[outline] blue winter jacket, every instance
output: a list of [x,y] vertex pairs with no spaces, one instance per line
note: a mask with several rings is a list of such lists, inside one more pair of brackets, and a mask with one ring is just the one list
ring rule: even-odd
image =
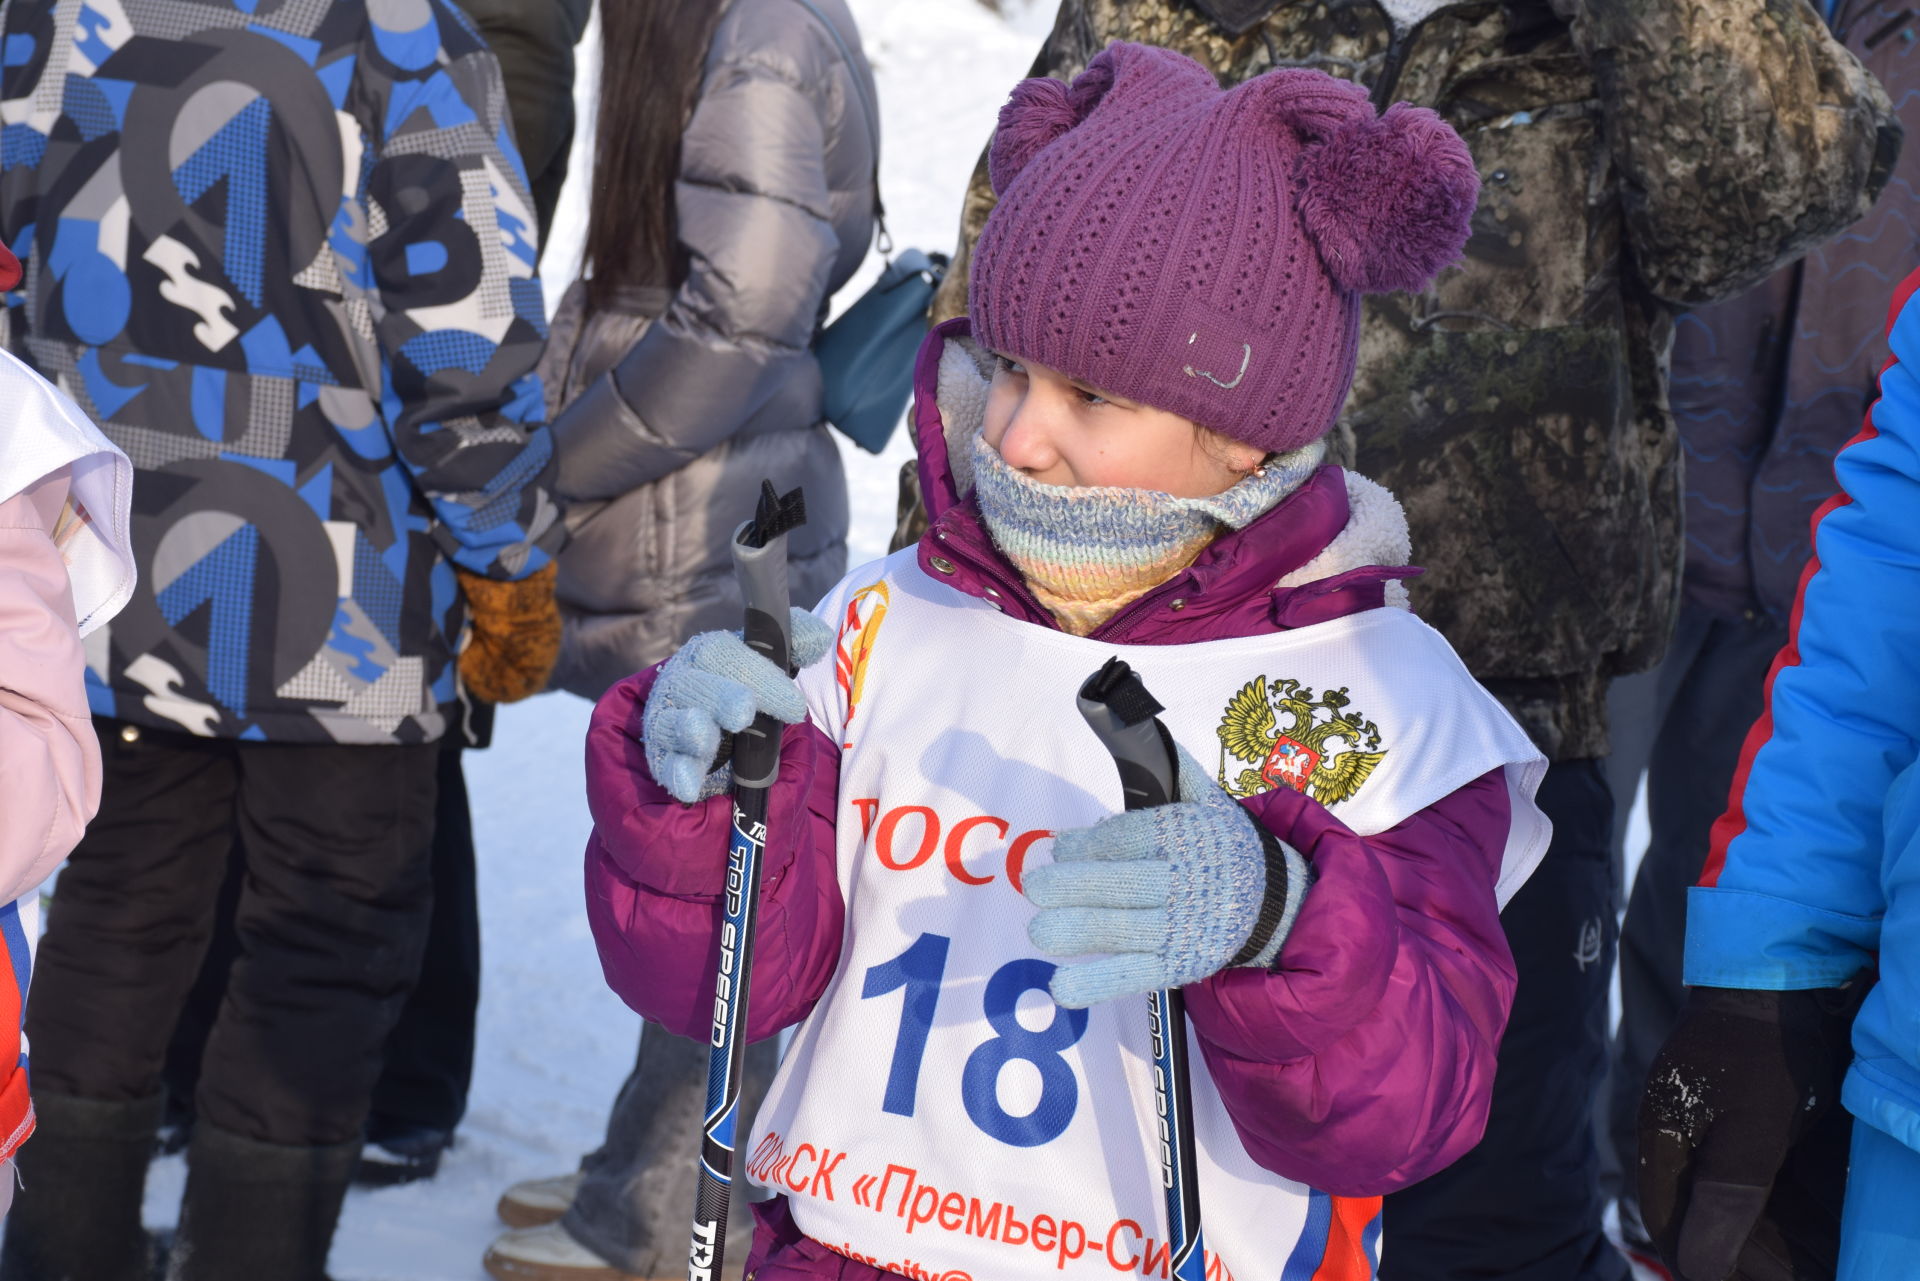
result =
[[1863,431],[1835,459],[1840,492],[1815,518],[1814,549],[1793,615],[1792,635],[1769,680],[1766,711],[1749,736],[1727,814],[1717,824],[1704,877],[1690,895],[1685,978],[1689,984],[1754,989],[1806,989],[1840,985],[1877,960],[1880,976],[1853,1029],[1856,1056],[1842,1095],[1854,1115],[1920,1150],[1920,662],[1920,320],[1920,271],[1896,291],[1889,329],[1891,356]]
[[193,4],[9,0],[0,47],[0,233],[27,267],[23,287],[7,296],[0,341],[71,395],[136,465],[131,529],[140,582],[125,610],[92,639],[87,686],[95,713],[215,737],[297,742],[418,743],[440,736],[457,701],[456,653],[466,615],[454,568],[497,579],[519,579],[545,565],[564,535],[545,485],[553,453],[535,366],[545,335],[531,196],[509,129],[499,68],[477,32],[450,0],[204,0]]

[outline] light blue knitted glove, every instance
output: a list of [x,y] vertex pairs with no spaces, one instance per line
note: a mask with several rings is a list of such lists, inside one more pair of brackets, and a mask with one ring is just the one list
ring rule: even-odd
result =
[[1066,957],[1101,951],[1113,955],[1058,967],[1050,984],[1056,1004],[1074,1008],[1196,982],[1234,965],[1268,967],[1278,955],[1313,877],[1303,856],[1260,828],[1247,811],[1218,787],[1199,764],[1181,750],[1178,802],[1112,816],[1090,827],[1056,833],[1053,864],[1031,868],[1024,875],[1024,894],[1040,910],[1029,923],[1029,938],[1043,953]]
[[[803,697],[793,680],[746,644],[738,632],[713,631],[694,636],[664,664],[647,698],[642,723],[646,760],[653,778],[679,801],[689,804],[727,789],[731,775],[730,765],[714,766],[724,735],[745,730],[762,710],[787,724],[797,723],[806,716]],[[791,611],[790,644],[795,669],[808,667],[829,652],[835,639],[832,627],[812,614],[796,608]]]

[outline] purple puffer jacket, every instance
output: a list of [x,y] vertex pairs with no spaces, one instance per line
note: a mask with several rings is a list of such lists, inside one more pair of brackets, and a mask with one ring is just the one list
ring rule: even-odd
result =
[[[1516,983],[1493,892],[1511,815],[1505,781],[1495,770],[1387,831],[1363,840],[1306,795],[1279,788],[1243,802],[1258,821],[1313,863],[1317,876],[1273,973],[1234,968],[1185,989],[1188,1011],[1214,1080],[1249,1154],[1266,1169],[1338,1195],[1373,1196],[1405,1186],[1451,1163],[1479,1141],[1486,1119],[1496,1055]],[[726,797],[683,807],[649,777],[640,740],[642,711],[657,668],[617,683],[597,705],[587,741],[588,796],[596,827],[585,857],[589,916],[609,983],[635,1011],[675,1032],[702,1037],[709,1027],[729,815]],[[1272,585],[1324,549],[1349,520],[1342,472],[1326,466],[1285,502],[1244,530],[1223,536],[1175,578],[1131,604],[1091,635],[1138,644],[1174,644],[1282,630],[1375,607],[1403,568],[1371,567],[1292,589]],[[835,872],[839,747],[811,723],[785,730],[781,776],[771,796],[748,1034],[758,1040],[806,1017],[839,963],[845,917]],[[917,363],[915,421],[932,524],[918,551],[923,567],[936,555],[954,569],[939,578],[974,596],[994,592],[1008,614],[1048,628],[1055,624],[990,542],[974,504],[955,495],[933,388],[941,345],[965,320],[939,327]]]

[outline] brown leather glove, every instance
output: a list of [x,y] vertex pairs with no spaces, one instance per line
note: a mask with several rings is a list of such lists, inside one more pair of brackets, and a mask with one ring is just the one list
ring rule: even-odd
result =
[[551,564],[518,581],[499,581],[455,569],[468,606],[470,637],[458,657],[458,671],[468,690],[481,700],[497,703],[516,702],[542,691],[559,655],[563,627],[553,595],[558,566]]

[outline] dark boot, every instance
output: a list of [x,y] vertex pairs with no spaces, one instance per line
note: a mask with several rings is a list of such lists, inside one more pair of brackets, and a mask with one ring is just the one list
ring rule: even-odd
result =
[[188,1175],[178,1238],[170,1258],[168,1281],[325,1281],[326,1262],[345,1192],[359,1156],[360,1140],[322,1147],[296,1147],[257,1141],[216,1128],[203,1117],[196,1123],[188,1150]]
[[0,1277],[6,1281],[146,1281],[149,1245],[140,1221],[145,1178],[162,1109],[163,1095],[130,1103],[97,1101],[36,1090],[32,1098],[37,1116],[36,1131],[17,1153],[21,1185],[6,1224],[4,1249],[0,1251]]

